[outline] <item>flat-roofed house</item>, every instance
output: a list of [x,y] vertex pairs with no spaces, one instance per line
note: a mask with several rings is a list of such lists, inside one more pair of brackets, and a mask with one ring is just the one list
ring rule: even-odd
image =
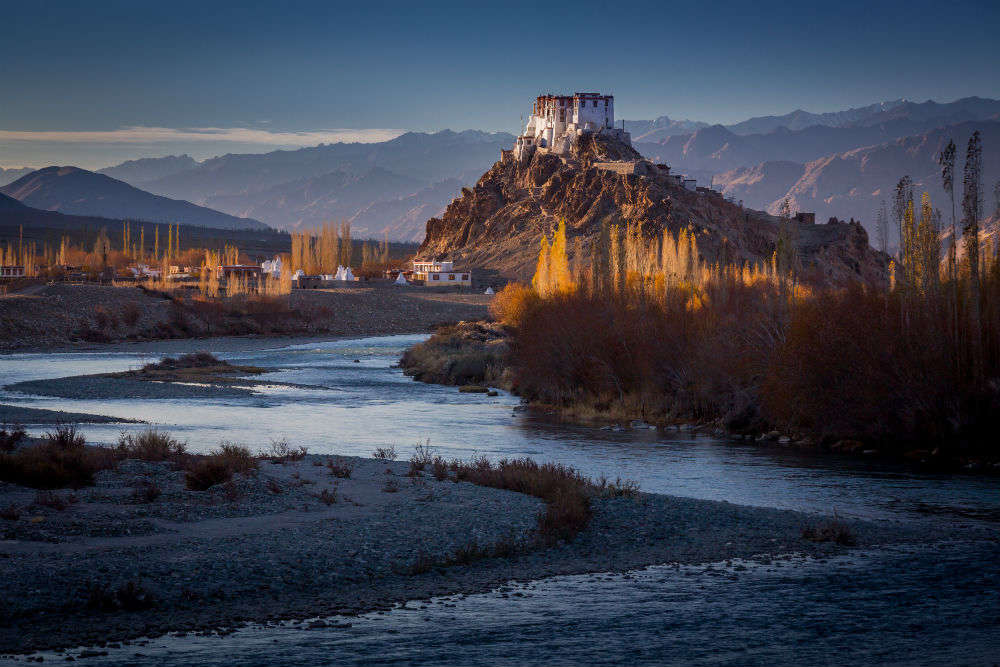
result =
[[452,261],[422,261],[414,260],[412,278],[418,281],[423,281],[425,286],[472,286],[471,271],[455,269]]

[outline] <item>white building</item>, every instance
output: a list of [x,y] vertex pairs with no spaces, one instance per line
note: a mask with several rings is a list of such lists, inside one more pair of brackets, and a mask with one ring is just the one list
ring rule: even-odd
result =
[[471,271],[463,271],[454,269],[452,261],[420,261],[414,260],[412,276],[413,280],[422,280],[426,286],[472,286]]
[[537,149],[563,155],[568,154],[576,137],[592,132],[610,134],[622,141],[630,144],[630,133],[614,128],[614,96],[579,92],[571,96],[555,95],[544,95],[537,98],[522,135],[517,138],[513,151],[514,157],[519,160],[527,157]]

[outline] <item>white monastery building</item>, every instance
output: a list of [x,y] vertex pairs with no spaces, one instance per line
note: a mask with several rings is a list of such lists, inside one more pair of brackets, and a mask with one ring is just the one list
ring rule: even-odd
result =
[[571,95],[542,95],[537,98],[523,134],[516,139],[513,155],[517,160],[525,159],[537,150],[564,155],[568,154],[576,137],[593,132],[613,135],[617,139],[630,144],[630,133],[614,128],[614,96],[597,93],[578,92]]

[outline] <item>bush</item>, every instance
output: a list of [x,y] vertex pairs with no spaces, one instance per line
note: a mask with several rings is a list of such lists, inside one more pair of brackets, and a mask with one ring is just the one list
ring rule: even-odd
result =
[[332,489],[324,489],[321,493],[316,496],[320,501],[327,505],[336,504],[338,501],[336,488]]
[[40,443],[8,453],[0,453],[0,480],[39,489],[78,488],[94,484],[94,474],[101,470],[111,468],[115,465],[115,454],[109,449],[86,446],[84,438],[72,426],[59,428],[53,433],[47,433]]
[[388,447],[380,447],[375,449],[372,455],[374,459],[385,461],[394,461],[398,455],[394,446],[390,446]]
[[135,435],[124,433],[120,435],[115,453],[122,458],[128,458],[154,462],[165,461],[181,461],[186,454],[186,444],[182,443],[171,437],[169,433],[159,431],[155,429],[150,429]]
[[0,510],[0,519],[11,521],[17,521],[21,516],[21,508],[14,504],[9,504],[8,506]]
[[0,452],[11,452],[26,435],[26,431],[23,427],[17,426],[13,426],[0,429]]
[[121,313],[121,318],[124,323],[130,327],[135,327],[139,321],[141,316],[141,311],[138,305],[134,303],[128,303],[123,306]]
[[290,462],[296,462],[301,460],[307,455],[308,451],[307,447],[292,448],[286,439],[272,441],[269,449],[261,452],[259,457],[275,464],[284,464]]
[[539,464],[528,458],[510,460],[504,459],[493,465],[486,457],[479,457],[468,463],[459,463],[455,472],[457,480],[470,482],[478,485],[515,491],[540,498],[546,502],[546,508],[538,518],[538,534],[545,541],[569,540],[588,525],[591,515],[590,498],[597,490],[594,484],[585,478],[575,469],[559,464]]
[[216,485],[231,482],[234,474],[238,473],[246,475],[256,470],[258,466],[257,460],[246,447],[233,443],[225,442],[207,456],[194,458],[189,462],[186,477],[186,486],[189,490],[204,491]]
[[212,457],[208,457],[196,461],[190,466],[185,475],[186,488],[195,491],[204,491],[218,484],[229,482],[232,478],[233,472],[225,462]]
[[341,479],[350,479],[353,471],[353,465],[350,464],[348,460],[342,457],[335,457],[337,458],[327,460],[326,465],[333,477]]

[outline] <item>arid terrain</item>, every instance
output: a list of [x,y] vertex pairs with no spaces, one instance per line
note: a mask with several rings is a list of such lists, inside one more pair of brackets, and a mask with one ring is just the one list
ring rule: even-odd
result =
[[166,294],[126,287],[57,284],[39,285],[0,297],[0,351],[18,351],[84,346],[95,343],[243,335],[375,335],[425,332],[442,323],[485,318],[490,297],[476,293],[441,292],[385,285],[316,290],[295,290],[290,296],[270,299],[225,299],[204,301],[187,298],[171,298]]

